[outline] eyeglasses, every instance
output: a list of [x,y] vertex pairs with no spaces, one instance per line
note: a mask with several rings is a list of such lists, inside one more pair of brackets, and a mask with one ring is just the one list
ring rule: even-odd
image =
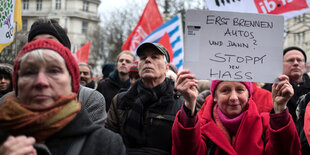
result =
[[294,64],[295,60],[296,60],[298,64],[304,63],[306,61],[304,59],[296,58],[297,59],[293,58],[291,59],[285,60],[285,62],[292,64]]

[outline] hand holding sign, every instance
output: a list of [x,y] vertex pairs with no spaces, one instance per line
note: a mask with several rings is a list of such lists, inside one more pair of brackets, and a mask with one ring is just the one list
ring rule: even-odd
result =
[[177,78],[175,82],[175,89],[179,91],[181,93],[185,100],[185,106],[192,111],[192,115],[194,114],[196,103],[197,98],[198,94],[198,90],[196,89],[197,85],[197,80],[196,80],[194,75],[191,74],[189,70],[183,70],[178,73]]
[[277,78],[279,79],[279,83],[274,83],[272,87],[273,106],[275,113],[280,113],[287,108],[286,107],[286,106],[291,97],[294,95],[294,91],[292,85],[290,84],[288,76],[284,75],[281,75]]

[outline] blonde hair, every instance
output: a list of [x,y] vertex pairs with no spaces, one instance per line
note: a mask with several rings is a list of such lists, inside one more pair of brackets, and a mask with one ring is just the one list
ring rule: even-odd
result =
[[133,63],[136,59],[136,57],[132,52],[125,50],[127,51],[123,51],[118,54],[116,60],[116,62],[118,62],[121,55],[126,54],[130,55],[130,57],[131,55],[133,59]]

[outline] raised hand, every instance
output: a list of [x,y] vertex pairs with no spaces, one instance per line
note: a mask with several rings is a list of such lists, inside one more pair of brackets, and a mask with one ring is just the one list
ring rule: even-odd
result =
[[191,72],[190,71],[186,69],[181,71],[180,71],[177,76],[175,84],[175,88],[181,93],[185,100],[185,106],[192,111],[192,114],[194,114],[195,110],[196,101],[198,94],[198,90],[196,89],[197,85],[197,80],[196,80],[194,75],[189,73]]
[[292,86],[289,82],[289,80],[288,76],[284,75],[281,75],[278,77],[279,81],[278,83],[274,83],[272,87],[272,88],[273,105],[275,113],[279,113],[286,109],[286,106],[291,97],[294,95],[294,91]]

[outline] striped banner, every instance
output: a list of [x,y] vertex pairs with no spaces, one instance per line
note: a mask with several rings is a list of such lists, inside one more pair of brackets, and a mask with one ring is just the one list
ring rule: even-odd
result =
[[173,59],[171,63],[175,65],[178,69],[179,71],[183,69],[183,55],[184,57],[183,33],[182,22],[179,14],[178,16],[174,16],[173,18],[166,22],[155,30],[144,39],[140,44],[144,43],[145,42],[151,42],[158,43],[159,41],[164,35],[167,32],[169,36],[170,44],[172,48],[173,52]]

